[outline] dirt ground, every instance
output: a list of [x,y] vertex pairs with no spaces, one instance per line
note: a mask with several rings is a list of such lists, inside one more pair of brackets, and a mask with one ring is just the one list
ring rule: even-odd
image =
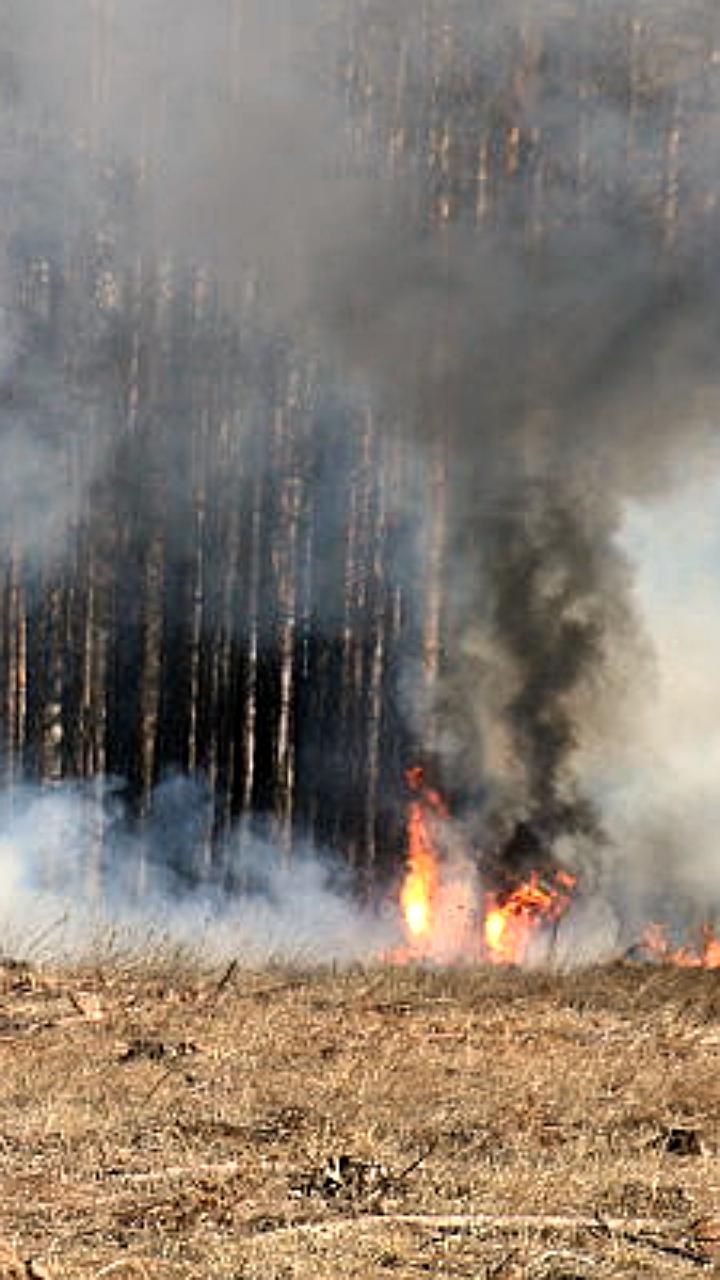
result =
[[496,1280],[592,1280],[596,1277],[720,1276],[720,974],[627,964],[563,977],[495,970],[433,971],[387,967],[349,972],[229,969],[207,973],[181,963],[116,960],[69,971],[0,963],[0,1278],[20,1277],[289,1279],[479,1277]]

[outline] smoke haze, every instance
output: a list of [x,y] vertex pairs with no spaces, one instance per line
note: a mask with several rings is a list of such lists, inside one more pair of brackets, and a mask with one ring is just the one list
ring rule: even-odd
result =
[[718,813],[715,782],[718,748],[716,648],[720,623],[716,583],[719,563],[717,525],[720,497],[720,463],[716,445],[707,452],[708,473],[702,478],[679,474],[671,493],[651,504],[629,506],[621,538],[636,566],[635,595],[653,647],[654,661],[652,694],[637,709],[634,731],[616,753],[613,765],[595,760],[594,772],[616,851],[614,874],[621,879],[625,901],[638,919],[650,910],[662,915],[662,898],[670,892],[695,911],[696,921],[720,910],[720,882],[716,838]]
[[26,787],[0,806],[0,922],[4,955],[15,953],[36,960],[149,954],[169,955],[178,950],[203,963],[238,957],[246,964],[286,963],[371,962],[397,945],[400,936],[398,914],[364,909],[352,898],[347,872],[339,859],[299,846],[290,865],[280,859],[272,841],[236,833],[224,843],[213,875],[202,867],[203,850],[207,850],[209,799],[195,783],[177,778],[158,787],[153,819],[142,833],[132,832],[112,791],[67,786],[55,792]]

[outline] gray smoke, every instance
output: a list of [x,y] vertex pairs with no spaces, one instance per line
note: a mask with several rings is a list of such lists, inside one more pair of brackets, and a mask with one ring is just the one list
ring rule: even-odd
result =
[[[569,838],[602,851],[607,838],[600,793],[581,766],[591,751],[611,750],[642,682],[647,649],[619,536],[627,503],[654,500],[672,484],[680,459],[702,469],[710,422],[717,417],[717,133],[709,123],[718,100],[720,21],[714,0],[587,0],[570,9],[563,3],[403,3],[399,0],[178,5],[177,0],[131,0],[94,7],[19,0],[7,7],[13,70],[6,116],[14,136],[54,121],[45,155],[18,146],[6,199],[18,234],[40,256],[51,232],[66,255],[79,243],[99,197],[110,202],[112,235],[90,272],[106,286],[104,307],[86,312],[70,302],[88,364],[88,403],[79,415],[62,388],[63,357],[48,352],[42,369],[23,367],[24,336],[8,324],[6,365],[27,394],[3,410],[13,484],[13,524],[37,530],[36,506],[41,505],[40,548],[56,543],[80,501],[69,480],[57,493],[49,483],[68,424],[102,417],[102,376],[92,374],[112,307],[113,273],[145,255],[175,254],[216,276],[230,312],[258,295],[268,324],[320,360],[327,376],[376,401],[388,428],[426,451],[441,445],[447,460],[445,660],[427,724],[419,723],[444,773],[481,815],[475,829],[500,847],[524,823],[542,848],[561,850]],[[126,211],[106,167],[135,174],[138,201]],[[97,475],[103,460],[101,430],[87,446]]]
[[[592,778],[582,775],[580,760],[590,741],[613,753],[653,676],[633,594],[631,566],[619,540],[627,502],[653,500],[674,483],[677,467],[703,468],[717,412],[717,240],[711,218],[713,149],[697,105],[717,99],[718,18],[713,5],[596,5],[544,5],[460,7],[461,37],[454,38],[449,20],[447,64],[433,67],[434,129],[458,148],[473,111],[475,138],[503,139],[503,127],[519,123],[529,153],[522,179],[499,178],[486,224],[472,226],[450,176],[443,185],[442,157],[413,150],[401,157],[397,196],[369,220],[352,251],[334,256],[319,279],[319,315],[350,369],[374,385],[423,445],[442,439],[448,455],[447,662],[437,690],[434,731],[443,776],[470,796],[475,839],[520,863],[553,851],[585,865],[607,859],[602,805]],[[432,163],[451,215],[441,226],[408,234],[413,187],[422,162]],[[387,36],[406,48],[420,101],[429,70],[410,16]],[[672,204],[676,187],[690,216],[683,223]]]

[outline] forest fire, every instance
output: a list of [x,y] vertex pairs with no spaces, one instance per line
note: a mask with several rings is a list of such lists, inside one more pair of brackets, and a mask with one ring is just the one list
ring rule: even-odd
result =
[[[438,792],[426,785],[422,768],[415,767],[407,771],[406,779],[412,794],[407,814],[408,865],[399,896],[409,945],[396,959],[437,958],[448,951],[448,945],[467,959],[477,959],[499,965],[522,964],[527,958],[532,939],[541,931],[556,925],[570,904],[575,886],[575,877],[560,869],[548,875],[533,871],[526,881],[503,893],[486,893],[480,902],[475,901],[474,885],[462,887],[456,876],[450,887],[443,883],[443,860],[438,845],[437,823],[450,819],[447,807]],[[445,916],[452,911],[459,919],[449,923]]]
[[496,964],[518,964],[526,958],[531,940],[538,929],[556,925],[569,906],[577,879],[566,871],[559,870],[551,877],[543,877],[533,871],[530,878],[508,894],[499,896],[488,894],[485,900],[484,937],[488,960]]
[[414,795],[408,807],[407,829],[408,839],[408,868],[401,892],[401,907],[410,939],[420,943],[431,934],[439,887],[439,870],[430,821],[431,813],[443,818],[449,815],[439,794],[425,786],[423,769],[416,767],[407,771],[406,780]]
[[[510,887],[481,892],[479,867],[466,859],[454,867],[445,847],[451,816],[439,792],[427,785],[422,767],[409,768],[405,777],[411,794],[407,810],[407,869],[399,895],[407,942],[389,958],[397,964],[420,960],[473,962],[502,966],[533,964],[553,946],[555,933],[576,897],[577,878],[562,867],[532,869]],[[702,928],[696,942],[675,945],[666,926],[652,922],[645,930],[640,951],[650,961],[685,968],[720,970],[720,938],[709,924]]]
[[[720,969],[720,869],[713,845],[720,606],[711,578],[720,471],[716,432],[720,177],[707,139],[720,115],[718,2],[509,0],[505,5],[348,0],[314,4],[155,0],[149,25],[140,0],[77,0],[72,23],[48,0],[0,27],[4,172],[0,288],[0,423],[3,435],[0,516],[0,856],[16,829],[32,838],[12,907],[25,919],[25,884],[69,888],[82,916],[86,897],[120,906],[199,892],[294,946],[297,928],[329,959],[401,945],[397,960],[557,967],[632,950],[657,964]],[[672,932],[709,902],[719,911],[712,930],[695,938]],[[36,793],[48,804],[56,840],[31,831]],[[669,932],[644,926],[670,900]],[[391,911],[374,911],[393,873]],[[64,835],[65,795],[79,837]]]
[[686,945],[674,948],[665,926],[658,923],[651,923],[646,929],[643,939],[644,949],[659,962],[685,968],[720,969],[720,940],[711,927],[707,925],[702,928],[698,946]]

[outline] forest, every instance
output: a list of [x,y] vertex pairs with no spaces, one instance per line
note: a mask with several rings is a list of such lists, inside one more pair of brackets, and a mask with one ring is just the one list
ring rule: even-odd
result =
[[[0,305],[0,727],[5,787],[110,779],[140,823],[151,812],[157,783],[176,775],[198,778],[211,803],[196,870],[212,862],[217,837],[238,824],[269,832],[286,853],[299,838],[341,851],[364,885],[398,865],[410,765],[428,766],[459,810],[485,806],[494,666],[472,641],[481,617],[518,674],[512,697],[495,709],[518,761],[513,813],[577,830],[582,798],[568,792],[566,766],[578,733],[567,709],[588,665],[604,661],[627,622],[607,583],[620,577],[611,544],[617,505],[655,465],[636,461],[672,453],[681,404],[683,439],[713,403],[720,23],[714,3],[445,0],[332,0],[304,5],[215,0],[179,14],[171,3],[75,0],[66,23],[43,1],[4,4],[0,28],[0,249],[4,265]],[[531,604],[550,561],[577,587],[583,622],[569,604],[560,628]],[[530,605],[517,609],[505,575]]]

